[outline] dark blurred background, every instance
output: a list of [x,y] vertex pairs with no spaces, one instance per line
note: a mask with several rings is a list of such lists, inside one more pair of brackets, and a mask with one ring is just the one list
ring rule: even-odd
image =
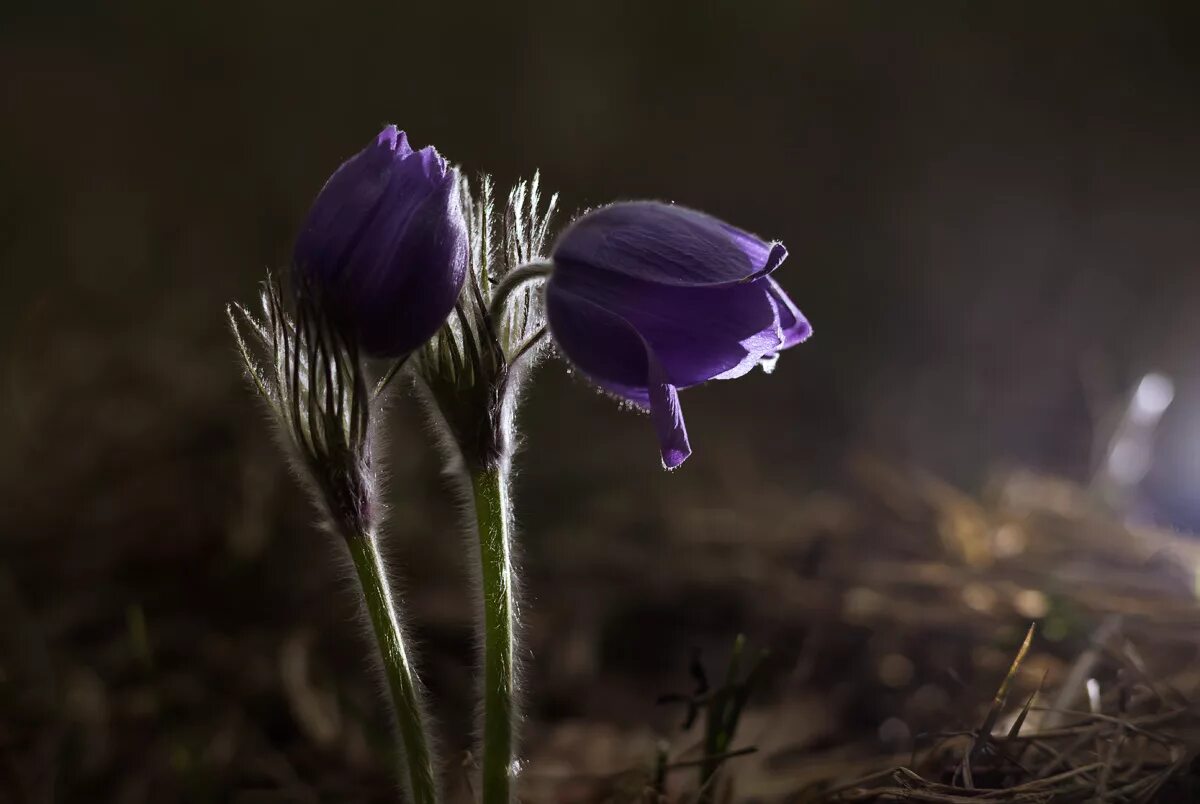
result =
[[[1101,469],[1111,433],[1143,375],[1161,371],[1175,386],[1145,480],[1136,489],[1141,517],[1184,530],[1200,525],[1200,224],[1200,15],[1195,4],[1112,3],[538,2],[412,4],[16,2],[0,11],[0,583],[8,634],[0,734],[23,792],[56,778],[62,800],[172,800],[162,787],[121,769],[123,752],[146,759],[170,731],[163,768],[203,765],[214,688],[263,728],[262,746],[308,745],[272,682],[231,681],[243,665],[273,677],[279,642],[315,643],[325,678],[361,672],[344,575],[282,464],[234,358],[222,306],[252,297],[266,269],[284,267],[300,217],[330,171],[391,121],[471,172],[489,171],[502,187],[537,170],[566,212],[620,198],[664,198],[706,210],[790,247],[778,278],[815,325],[815,338],[783,357],[776,372],[690,391],[683,397],[696,454],[679,473],[661,473],[648,421],[619,411],[550,361],[528,393],[518,489],[535,629],[581,634],[599,602],[554,580],[614,538],[650,547],[649,573],[667,576],[689,562],[688,551],[657,545],[662,522],[704,520],[727,536],[752,540],[757,521],[779,524],[854,451],[871,451],[976,490],[996,466],[1026,466],[1086,483]],[[398,403],[391,447],[395,565],[416,599],[418,633],[447,658],[431,684],[469,719],[470,641],[453,507],[414,405]],[[756,623],[713,601],[627,615],[645,628],[638,661],[608,657],[604,635],[577,648],[601,669],[643,661],[686,686],[687,646],[705,638],[704,617],[754,632]],[[186,688],[128,725],[104,692],[165,678]],[[548,721],[602,711],[606,694],[588,687],[534,699],[533,717]],[[103,716],[112,745],[96,748],[44,712],[67,701]],[[221,670],[184,682],[168,668],[193,665],[195,649]],[[536,658],[559,655],[535,637]],[[622,594],[617,573],[598,586]],[[223,775],[212,789],[239,788]]]

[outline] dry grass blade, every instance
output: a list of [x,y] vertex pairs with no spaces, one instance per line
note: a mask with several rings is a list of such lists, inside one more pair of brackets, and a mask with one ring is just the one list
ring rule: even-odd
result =
[[1044,672],[1035,691],[1031,693],[1014,722],[1007,736],[1006,745],[1020,736],[1021,729],[1027,718],[1033,703],[1044,687],[1048,675]]
[[987,746],[991,735],[1007,701],[1014,680],[1031,646],[1037,625],[1031,624],[1021,645],[1005,677],[996,692],[984,722],[962,760],[961,773],[965,786],[969,789],[975,787],[974,783],[972,767]]

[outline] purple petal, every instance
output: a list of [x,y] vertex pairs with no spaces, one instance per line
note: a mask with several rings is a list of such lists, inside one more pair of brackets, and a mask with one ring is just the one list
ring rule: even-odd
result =
[[587,300],[553,285],[546,287],[547,319],[555,341],[579,370],[601,388],[650,411],[658,438],[664,467],[674,468],[681,464],[691,453],[676,386],[667,381],[663,368],[653,349],[627,321]]
[[[404,327],[416,347],[432,336],[443,323],[458,298],[466,276],[468,257],[468,231],[462,207],[458,173],[453,171],[447,174],[440,187],[414,211],[397,248],[397,258],[419,267],[410,273],[402,289],[398,289],[396,297],[408,300]],[[418,270],[426,266],[446,266],[445,270]]]
[[644,341],[633,327],[616,315],[551,281],[546,285],[545,294],[547,321],[554,340],[573,365],[607,391],[645,407],[649,405],[648,378],[649,369]]
[[782,339],[781,349],[788,349],[808,339],[812,333],[811,325],[794,303],[773,278],[767,278],[772,294],[779,308]]
[[726,286],[749,281],[769,274],[786,258],[787,250],[779,243],[768,243],[753,235],[706,214],[683,207],[656,202],[641,201],[612,204],[585,214],[563,233],[552,251],[555,262],[574,263],[647,281],[673,286]]
[[395,284],[400,274],[427,269],[427,265],[405,258],[401,248],[401,243],[417,209],[433,194],[453,180],[447,177],[444,162],[431,145],[405,157],[395,157],[390,172],[390,181],[374,210],[358,233],[356,241],[345,259],[354,266],[354,285],[367,292],[385,283]]
[[363,346],[369,353],[390,355],[407,353],[429,339],[443,323],[456,301],[464,281],[468,256],[467,232],[460,199],[457,171],[450,171],[434,191],[406,214],[403,226],[394,234],[389,253],[379,258],[391,269],[366,275],[354,289],[355,323]]
[[394,124],[388,124],[380,133],[376,139],[376,145],[385,145],[399,157],[403,158],[412,153],[412,149],[410,145],[405,132],[398,130]]
[[682,464],[692,453],[679,401],[677,387],[666,381],[661,367],[651,351],[647,350],[650,371],[648,376],[649,386],[650,409],[660,446],[660,451],[664,468],[671,470]]
[[301,266],[310,266],[331,278],[340,272],[352,247],[391,183],[394,160],[411,154],[405,134],[390,125],[379,134],[374,142],[343,163],[329,178],[315,200],[302,227],[295,246],[295,263]]
[[[667,382],[681,388],[716,379],[740,376],[755,367],[765,356],[781,349],[779,308],[770,295],[770,286],[761,281],[718,287],[678,287],[642,281],[619,273],[594,271],[562,262],[548,282],[547,298],[558,291],[585,299],[622,320],[649,345],[660,362]],[[624,355],[628,347],[613,346],[603,338],[585,334],[570,344],[564,344],[564,350],[573,361],[579,362],[576,352],[583,352],[584,369],[609,382],[645,388],[646,367],[629,365]]]

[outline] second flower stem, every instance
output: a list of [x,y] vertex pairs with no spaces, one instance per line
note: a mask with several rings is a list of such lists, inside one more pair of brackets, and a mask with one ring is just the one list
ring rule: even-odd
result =
[[502,468],[475,469],[471,477],[480,548],[484,666],[483,710],[482,804],[510,804],[514,777],[515,614],[507,478]]
[[438,797],[429,742],[426,733],[420,688],[407,651],[376,538],[372,533],[351,534],[347,540],[387,679],[401,744],[401,776],[407,780],[414,804],[436,804]]

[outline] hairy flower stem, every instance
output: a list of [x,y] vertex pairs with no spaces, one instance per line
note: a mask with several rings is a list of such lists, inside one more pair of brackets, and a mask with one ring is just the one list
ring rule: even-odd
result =
[[426,734],[421,696],[414,670],[406,650],[403,635],[392,598],[377,541],[373,533],[357,533],[348,536],[347,541],[359,581],[384,668],[392,700],[400,743],[399,773],[402,779],[406,779],[414,804],[436,804],[438,797],[430,747]]
[[502,467],[472,469],[471,476],[480,548],[483,616],[483,648],[484,652],[482,804],[511,804],[514,775],[515,615],[513,569],[511,560],[508,476]]
[[554,272],[554,264],[549,262],[539,261],[520,266],[507,273],[502,281],[492,289],[488,313],[493,320],[500,320],[506,307],[509,297],[517,290],[529,282],[544,279]]

